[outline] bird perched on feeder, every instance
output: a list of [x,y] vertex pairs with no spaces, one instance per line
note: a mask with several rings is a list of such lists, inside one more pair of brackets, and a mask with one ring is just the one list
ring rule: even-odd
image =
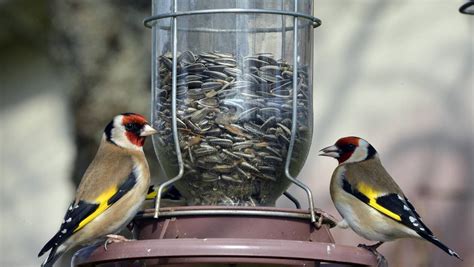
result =
[[144,116],[134,113],[124,113],[115,117],[105,128],[100,145],[94,159],[87,169],[78,187],[74,201],[69,206],[59,230],[46,244],[39,253],[38,258],[51,249],[48,258],[43,262],[42,266],[53,266],[54,262],[64,253],[75,246],[97,242],[101,239],[108,238],[105,244],[115,242],[126,241],[126,238],[115,234],[128,224],[137,212],[144,201],[150,185],[150,177],[149,168],[142,148],[147,137],[158,132],[148,124]]
[[389,241],[399,238],[409,237],[425,239],[437,246],[450,255],[460,259],[459,255],[438,240],[431,231],[422,221],[419,215],[398,186],[382,165],[377,152],[366,140],[358,137],[345,137],[340,139],[333,145],[322,149],[320,156],[334,157],[340,163],[333,173],[330,185],[330,194],[336,208],[343,218],[337,225],[343,228],[351,227],[358,234],[364,238],[378,242],[372,246],[360,245],[380,256],[376,250],[383,242]]

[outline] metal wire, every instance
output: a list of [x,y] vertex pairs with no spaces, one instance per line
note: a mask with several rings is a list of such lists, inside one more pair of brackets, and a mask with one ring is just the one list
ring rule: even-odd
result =
[[[308,196],[309,206],[311,217],[311,221],[312,223],[316,222],[316,218],[314,208],[312,193],[309,187],[304,184],[292,176],[289,170],[291,159],[293,152],[294,145],[296,137],[297,123],[297,108],[298,82],[298,49],[297,45],[298,31],[297,29],[298,17],[294,16],[293,49],[293,94],[292,113],[292,117],[291,136],[290,143],[288,149],[287,156],[285,164],[285,174],[288,179],[295,184],[301,188],[306,192]],[[295,0],[295,12],[297,12],[298,0]]]
[[292,201],[296,208],[297,209],[301,209],[301,206],[297,198],[295,198],[292,194],[287,191],[286,191],[282,194],[286,197],[291,201]]
[[[281,46],[282,44],[281,51],[281,58],[286,58],[286,34],[287,28],[294,28],[292,27],[286,27],[286,17],[282,16],[281,17],[281,29],[282,27],[281,33],[282,39]],[[284,1],[281,1],[281,8],[283,11],[284,7]]]
[[[289,26],[283,28],[279,27],[248,29],[217,29],[204,27],[182,28],[178,28],[178,31],[190,32],[194,32],[217,33],[261,33],[282,32],[293,31],[294,27],[293,26]],[[161,30],[169,31],[172,28],[169,26],[159,26],[157,27]],[[299,28],[304,28],[310,24],[308,23],[299,26]]]
[[[176,118],[177,118],[176,102],[177,92],[177,18],[173,17],[172,21],[173,35],[172,58],[173,56],[172,67],[172,128],[175,146],[175,149],[179,167],[179,171],[176,176],[160,185],[157,193],[155,205],[155,210],[154,217],[158,218],[159,214],[159,210],[161,197],[163,189],[175,182],[183,177],[184,171],[184,166],[180,148],[178,139],[177,122]],[[177,0],[173,0],[173,11],[176,12],[177,10]]]
[[[204,209],[199,210],[182,210],[166,211],[162,211],[160,214],[161,217],[167,217],[190,216],[216,216],[220,215],[239,216],[259,216],[264,217],[268,216],[273,217],[298,218],[305,219],[310,219],[310,214],[306,213],[296,213],[277,211],[255,210],[224,210]],[[134,218],[147,218],[151,217],[150,215],[141,213]]]
[[303,18],[311,20],[314,28],[321,26],[321,20],[313,16],[297,12],[297,8],[294,12],[275,10],[261,9],[251,9],[233,8],[228,9],[217,9],[197,10],[177,12],[175,9],[172,13],[167,13],[155,15],[149,17],[144,19],[144,25],[149,28],[152,28],[151,22],[157,20],[168,18],[174,18],[182,16],[196,15],[211,14],[224,14],[228,13],[239,14],[269,14],[290,16]]

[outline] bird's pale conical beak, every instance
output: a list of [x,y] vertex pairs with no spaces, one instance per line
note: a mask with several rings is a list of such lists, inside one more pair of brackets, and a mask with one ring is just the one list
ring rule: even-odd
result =
[[326,156],[335,158],[339,158],[340,156],[340,151],[338,147],[334,145],[327,147],[320,150],[319,156]]
[[149,136],[157,133],[158,131],[150,126],[151,125],[145,124],[142,129],[140,133],[140,136]]

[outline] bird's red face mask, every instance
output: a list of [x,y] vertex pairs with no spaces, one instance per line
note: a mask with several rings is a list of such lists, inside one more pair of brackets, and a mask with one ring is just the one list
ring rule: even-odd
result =
[[128,140],[133,144],[141,148],[144,144],[146,137],[155,133],[157,131],[151,127],[148,123],[144,117],[138,114],[124,114],[123,117],[122,123],[125,129],[125,134]]

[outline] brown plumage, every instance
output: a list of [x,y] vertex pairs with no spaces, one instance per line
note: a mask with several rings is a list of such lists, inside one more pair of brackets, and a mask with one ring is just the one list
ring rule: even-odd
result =
[[[99,198],[102,193],[107,191],[112,187],[123,184],[127,180],[134,167],[143,169],[141,176],[136,178],[141,180],[135,186],[110,207],[81,229],[82,234],[73,237],[67,242],[80,244],[99,236],[103,236],[117,232],[130,221],[130,216],[134,216],[147,194],[150,184],[150,174],[148,170],[148,164],[142,151],[130,151],[119,147],[103,140],[100,146],[97,154],[84,176],[83,181],[78,188],[75,201],[76,205],[81,200],[93,203]],[[102,177],[100,180],[93,177]]]
[[352,136],[339,139],[334,145],[322,149],[320,155],[336,158],[339,163],[332,176],[330,186],[330,194],[336,208],[343,218],[338,225],[344,228],[351,227],[356,233],[369,240],[379,241],[376,245],[368,247],[373,251],[384,242],[406,237],[419,238],[429,241],[443,250],[450,255],[460,258],[458,254],[439,241],[432,232],[423,222],[413,206],[396,183],[382,165],[377,152],[367,141],[361,138]]
[[[127,179],[128,175],[131,173],[133,164],[132,155],[143,161],[143,155],[139,156],[143,153],[126,150],[111,143],[103,139],[100,144],[97,153],[95,157],[88,167],[76,192],[76,202],[82,199],[90,201],[93,201],[112,184],[120,184]],[[94,177],[101,177],[101,179],[94,179]]]
[[403,196],[403,192],[393,179],[384,179],[384,177],[390,176],[386,170],[381,163],[379,157],[374,157],[357,163],[351,163],[343,165],[339,165],[337,168],[344,166],[346,180],[352,185],[356,186],[360,183],[364,183],[379,192],[384,192],[390,187],[392,192],[397,193]]
[[147,136],[154,134],[156,130],[151,127],[142,115],[131,113],[125,113],[115,117],[106,127],[96,155],[86,171],[76,192],[75,198],[69,207],[59,230],[47,244],[43,247],[38,256],[40,256],[49,250],[51,251],[48,257],[41,266],[52,266],[57,259],[66,251],[79,245],[97,242],[112,234],[116,233],[129,223],[144,201],[150,185],[150,175],[148,165],[142,147]]

